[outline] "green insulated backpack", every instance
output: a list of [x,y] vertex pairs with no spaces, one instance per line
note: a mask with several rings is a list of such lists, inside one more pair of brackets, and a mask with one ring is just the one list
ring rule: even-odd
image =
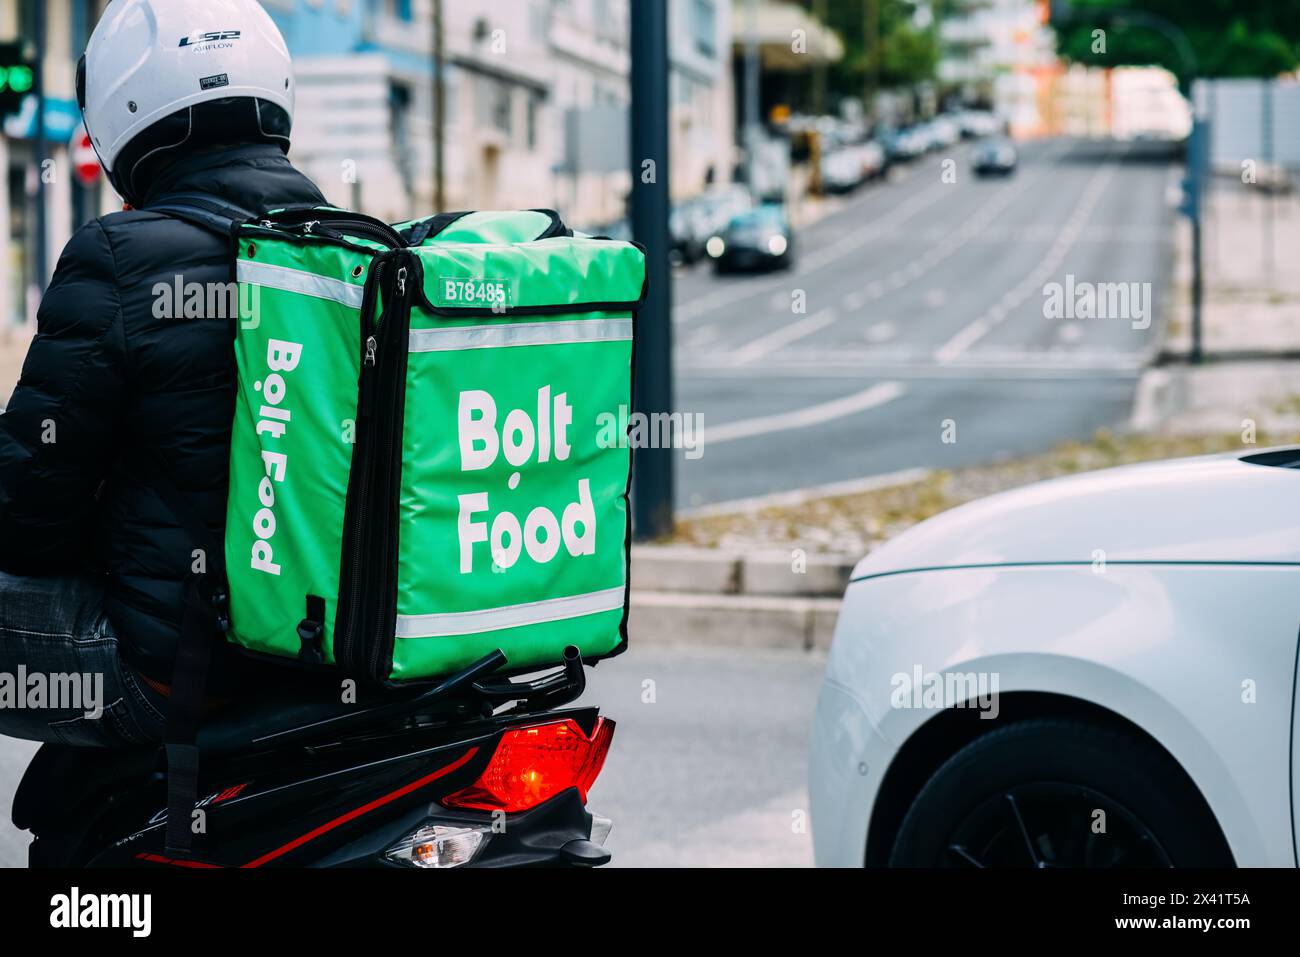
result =
[[550,210],[445,214],[396,226],[333,208],[290,209],[250,218],[203,197],[186,197],[156,209],[230,234],[241,309],[233,332],[237,371],[222,587],[215,594],[227,638],[252,653],[339,669],[374,686],[442,677],[500,649],[512,671],[559,664],[568,645],[592,661],[625,648],[628,589],[630,451],[618,429],[630,405],[634,322],[646,285],[643,251],[631,243],[573,235]]
[[557,664],[571,644],[589,661],[621,650],[627,638],[630,452],[615,426],[630,403],[634,317],[646,285],[643,253],[630,243],[572,236],[550,212],[442,216],[392,227],[333,209],[286,212],[239,226],[236,236],[241,305],[234,343],[238,370],[225,547],[231,639],[252,652],[334,666],[373,683],[405,682],[442,676],[500,648],[512,669]]

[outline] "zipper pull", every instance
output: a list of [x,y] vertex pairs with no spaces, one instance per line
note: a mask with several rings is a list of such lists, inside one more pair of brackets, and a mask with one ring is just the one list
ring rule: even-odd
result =
[[366,350],[364,364],[371,367],[375,366],[376,362],[377,342],[376,338],[372,335],[366,339]]
[[404,266],[398,269],[397,278],[398,288],[399,294],[404,296],[406,293],[406,284],[407,268]]
[[315,226],[319,225],[320,221],[308,221],[303,224],[303,230],[304,234],[311,234]]

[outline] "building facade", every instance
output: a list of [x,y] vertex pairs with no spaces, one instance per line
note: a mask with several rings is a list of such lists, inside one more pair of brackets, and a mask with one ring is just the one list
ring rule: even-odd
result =
[[[604,226],[624,216],[630,184],[628,145],[630,52],[628,0],[443,0],[444,200],[449,209],[553,206],[577,226]],[[260,0],[280,27],[296,63],[297,97],[292,159],[320,184],[330,202],[393,220],[435,209],[433,0]],[[46,149],[37,156],[34,97],[0,131],[0,327],[31,320],[45,283],[38,274],[35,225],[38,193],[43,192],[46,215],[45,280],[74,229],[93,217],[120,207],[120,200],[102,177],[85,184],[72,172],[70,146],[82,130],[75,98],[75,65],[108,0],[8,0],[0,5],[0,40],[25,40],[35,53],[36,15],[43,8]],[[727,182],[736,155],[731,70],[731,0],[670,0],[670,182],[675,199],[697,194],[711,182]]]

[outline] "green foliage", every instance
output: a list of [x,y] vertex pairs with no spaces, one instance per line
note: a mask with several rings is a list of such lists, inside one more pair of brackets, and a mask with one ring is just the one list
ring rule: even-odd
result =
[[[1293,0],[1120,0],[1072,0],[1070,18],[1056,24],[1059,54],[1068,61],[1098,66],[1153,65],[1169,68],[1185,85],[1189,71],[1172,39],[1135,19],[1126,23],[1125,11],[1157,17],[1173,25],[1186,36],[1195,57],[1197,75],[1205,77],[1269,77],[1293,70],[1300,64],[1300,2]],[[1104,50],[1100,41],[1099,30],[1104,31]]]
[[[879,87],[906,86],[934,78],[940,53],[937,32],[932,26],[918,27],[915,18],[919,4],[910,0],[878,0],[880,49],[878,64],[873,64],[871,54],[867,47],[867,14],[871,0],[830,0],[826,4],[826,22],[839,35],[846,49],[843,59],[828,70],[829,87],[835,94],[860,96],[870,76],[878,76]],[[802,4],[811,10],[815,4],[811,0],[802,0]]]

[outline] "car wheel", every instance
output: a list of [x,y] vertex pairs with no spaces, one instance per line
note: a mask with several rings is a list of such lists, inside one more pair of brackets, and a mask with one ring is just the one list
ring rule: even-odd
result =
[[946,761],[926,783],[902,821],[890,858],[890,866],[951,867],[1109,867],[1232,866],[1233,860],[1217,825],[1196,788],[1177,763],[1151,741],[1107,725],[1072,719],[1023,720],[979,737]]

